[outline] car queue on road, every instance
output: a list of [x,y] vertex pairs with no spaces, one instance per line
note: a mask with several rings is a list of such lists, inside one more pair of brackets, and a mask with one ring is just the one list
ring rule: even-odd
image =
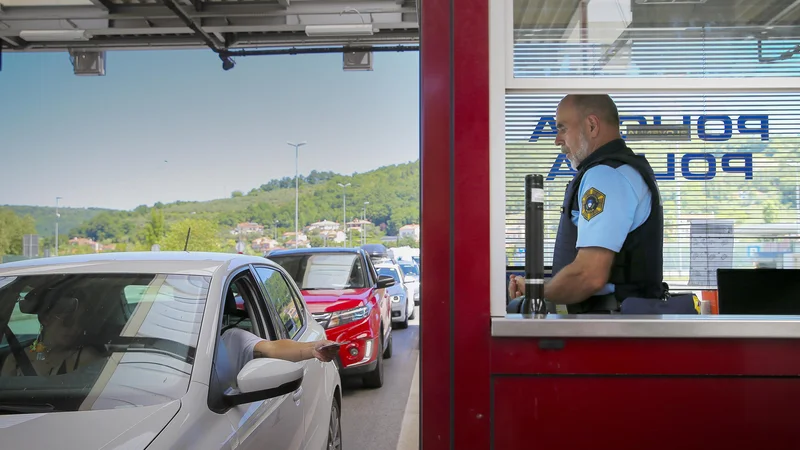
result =
[[[398,279],[379,274],[365,249],[288,249],[261,257],[219,253],[171,252],[138,252],[97,254],[37,259],[0,265],[0,425],[3,442],[11,448],[45,448],[67,442],[74,448],[191,449],[249,449],[253,448],[300,449],[342,449],[342,377],[361,377],[368,388],[381,388],[386,380],[383,359],[392,357],[392,291]],[[275,354],[260,354],[264,341],[274,344]],[[47,428],[60,429],[60,433],[38,433]]]

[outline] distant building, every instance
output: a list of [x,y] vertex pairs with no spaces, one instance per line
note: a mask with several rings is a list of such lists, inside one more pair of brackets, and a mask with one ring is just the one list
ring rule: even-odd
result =
[[271,238],[266,237],[262,237],[251,241],[251,248],[256,251],[268,251],[273,250],[279,247],[279,243],[275,240]]
[[[289,241],[290,242],[294,245],[295,237],[295,233],[293,232],[286,232],[282,235],[285,240],[287,240],[287,246]],[[309,241],[308,237],[307,235],[303,233],[299,233],[297,237],[297,242],[300,243],[304,243]]]
[[231,234],[240,234],[238,233],[247,234],[256,233],[260,234],[264,232],[264,227],[257,223],[246,222],[244,223],[239,223],[235,229],[231,231]]
[[315,230],[319,230],[320,232],[335,231],[340,229],[340,223],[326,220],[323,220],[318,222],[313,223],[304,228],[305,232],[310,232]]
[[417,224],[410,224],[402,227],[399,230],[398,236],[402,239],[405,238],[412,238],[416,241],[419,241],[420,237],[420,226]]

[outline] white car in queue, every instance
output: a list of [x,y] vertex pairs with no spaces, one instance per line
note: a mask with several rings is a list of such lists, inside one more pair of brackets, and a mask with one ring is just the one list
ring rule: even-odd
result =
[[403,277],[401,268],[396,264],[388,260],[374,265],[379,276],[387,276],[391,277],[395,280],[395,284],[387,289],[387,293],[391,299],[391,307],[392,323],[397,325],[400,328],[407,328],[409,324],[409,320],[414,318],[415,312],[415,305],[408,295],[407,287],[403,284]]
[[334,363],[311,358],[298,362],[258,357],[236,368],[244,359],[228,349],[219,336],[233,326],[269,340],[288,339],[303,342],[325,339],[325,330],[312,318],[294,282],[281,267],[264,258],[222,253],[150,252],[98,254],[37,259],[0,265],[0,434],[1,448],[150,449],[341,449],[341,382]]

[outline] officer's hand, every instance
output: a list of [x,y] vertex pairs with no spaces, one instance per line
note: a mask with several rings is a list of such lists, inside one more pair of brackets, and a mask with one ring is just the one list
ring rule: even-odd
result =
[[520,276],[512,275],[511,274],[508,289],[509,295],[511,299],[513,299],[524,295],[525,281],[524,277]]

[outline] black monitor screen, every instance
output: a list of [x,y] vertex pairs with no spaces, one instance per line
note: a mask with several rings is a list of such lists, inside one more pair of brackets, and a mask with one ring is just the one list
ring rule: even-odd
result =
[[717,275],[719,314],[732,315],[800,315],[800,269],[718,269]]

